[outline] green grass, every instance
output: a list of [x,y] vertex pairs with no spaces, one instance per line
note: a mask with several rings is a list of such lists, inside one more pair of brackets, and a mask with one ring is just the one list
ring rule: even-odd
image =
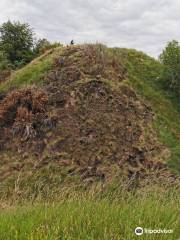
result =
[[[159,188],[148,192],[135,194],[122,191],[116,194],[112,192],[103,196],[91,193],[75,193],[71,193],[69,197],[63,198],[55,203],[45,203],[27,204],[23,206],[19,206],[5,209],[0,211],[0,239],[3,240],[61,240],[111,240],[145,239],[155,239],[159,240],[163,239],[172,240],[177,240],[180,236],[180,202],[178,190],[173,190],[166,192],[159,192]],[[148,234],[138,237],[134,234],[134,229],[138,226],[149,229],[172,229],[174,234]]]
[[177,101],[170,96],[164,91],[159,87],[158,79],[162,71],[162,67],[160,63],[156,60],[144,54],[144,53],[129,49],[115,49],[116,53],[120,58],[123,64],[128,71],[128,79],[127,83],[134,88],[139,95],[149,104],[150,104],[153,110],[156,114],[154,122],[154,128],[158,135],[159,141],[169,148],[171,152],[171,156],[168,162],[169,165],[175,172],[180,173],[180,116],[179,105]]
[[4,82],[0,84],[0,92],[6,92],[11,89],[23,87],[29,85],[35,84],[38,85],[42,83],[44,77],[52,67],[54,58],[58,55],[62,48],[61,47],[47,52],[45,54],[31,62],[31,63],[27,65],[23,68],[14,72],[7,81]]

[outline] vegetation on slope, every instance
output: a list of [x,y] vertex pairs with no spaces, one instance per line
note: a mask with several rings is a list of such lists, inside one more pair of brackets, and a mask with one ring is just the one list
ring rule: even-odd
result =
[[179,105],[172,96],[160,88],[159,82],[159,78],[161,75],[162,70],[162,66],[159,61],[157,61],[141,52],[135,50],[123,49],[114,49],[119,56],[122,62],[128,70],[129,77],[128,78],[128,84],[133,87],[142,98],[146,101],[150,103],[155,114],[154,128],[155,128],[158,134],[160,141],[168,147],[171,151],[171,156],[168,162],[170,167],[176,172],[180,172],[180,114]]
[[[0,104],[0,129],[1,162],[0,173],[2,195],[14,194],[14,184],[19,187],[18,191],[21,196],[30,191],[28,186],[32,186],[32,196],[34,187],[44,177],[38,173],[46,173],[46,179],[41,187],[46,185],[47,180],[54,167],[58,170],[56,174],[58,181],[62,169],[68,169],[66,176],[79,176],[85,184],[91,184],[96,181],[105,182],[114,175],[123,175],[129,178],[134,178],[134,184],[138,186],[142,183],[139,179],[147,177],[152,172],[157,172],[169,176],[166,166],[161,160],[167,157],[168,151],[157,141],[156,134],[152,128],[153,114],[150,106],[144,103],[126,83],[127,73],[116,54],[111,54],[110,50],[101,45],[85,45],[83,46],[72,46],[61,49],[53,63],[52,69],[46,75],[43,80],[36,78],[38,84],[42,82],[41,88],[35,87],[11,91],[2,100]],[[20,77],[23,81],[11,80],[11,89],[14,83],[22,87],[24,78]],[[26,183],[29,175],[32,183]],[[30,72],[28,68],[24,68],[25,73]],[[39,176],[38,180],[32,176]],[[30,68],[34,67],[32,62]],[[53,184],[49,180],[49,185]]]
[[[172,154],[168,162],[170,167],[175,171],[178,172],[180,171],[180,166],[179,162],[180,156],[180,119],[179,106],[177,102],[164,91],[160,89],[158,81],[162,71],[162,65],[157,61],[141,52],[135,50],[125,49],[121,49],[108,49],[109,55],[116,55],[127,69],[128,71],[128,78],[127,83],[133,87],[141,96],[145,100],[150,103],[156,115],[154,126],[157,131],[160,141],[164,144],[170,149]],[[32,84],[42,84],[44,78],[49,70],[51,70],[53,63],[53,59],[58,56],[62,48],[51,50],[35,60],[31,63],[25,67],[17,71],[12,74],[9,80],[0,84],[0,92],[6,92],[10,89],[18,88]],[[118,87],[114,85],[115,88]]]

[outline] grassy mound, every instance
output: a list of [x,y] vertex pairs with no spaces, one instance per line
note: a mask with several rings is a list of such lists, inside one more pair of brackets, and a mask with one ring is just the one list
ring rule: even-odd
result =
[[[128,72],[121,62],[118,55],[102,45],[84,45],[63,48],[54,59],[51,69],[44,77],[39,87],[24,88],[24,83],[21,89],[11,91],[2,98],[0,105],[0,121],[1,129],[0,133],[1,157],[1,193],[6,195],[13,194],[14,190],[12,183],[18,182],[18,194],[32,195],[35,191],[34,186],[45,178],[41,188],[46,184],[57,186],[63,182],[65,178],[72,179],[79,178],[87,185],[99,180],[105,182],[117,175],[127,176],[134,179],[135,185],[138,184],[139,179],[144,178],[148,175],[155,172],[169,176],[166,165],[162,160],[169,155],[169,151],[158,142],[155,132],[152,127],[154,117],[151,107],[140,99],[135,92],[127,83]],[[11,83],[11,90],[17,82],[15,78]],[[39,78],[35,80],[39,83]],[[43,57],[36,62],[44,59]],[[32,63],[27,68],[31,67]]]

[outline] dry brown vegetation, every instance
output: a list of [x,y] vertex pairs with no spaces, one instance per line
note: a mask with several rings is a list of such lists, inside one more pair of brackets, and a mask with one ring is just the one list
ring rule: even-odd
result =
[[125,84],[125,80],[127,77],[127,72],[115,55],[110,55],[102,45],[85,45],[83,46],[75,46],[64,48],[55,61],[53,68],[45,78],[44,83],[42,88],[30,87],[10,92],[0,101],[0,121],[1,131],[0,135],[2,164],[5,164],[6,152],[9,149],[13,154],[13,158],[18,158],[18,166],[12,169],[3,168],[1,173],[2,179],[7,179],[7,170],[11,172],[8,176],[12,176],[18,172],[24,173],[28,170],[23,161],[30,162],[34,173],[51,163],[55,164],[58,169],[68,168],[68,174],[72,176],[77,174],[85,181],[89,183],[98,180],[105,181],[119,172],[129,178],[144,178],[151,172],[157,170],[166,174],[166,164],[161,160],[169,155],[169,151],[157,141],[156,135],[151,126],[153,121],[154,115],[150,106],[140,100],[135,91]]

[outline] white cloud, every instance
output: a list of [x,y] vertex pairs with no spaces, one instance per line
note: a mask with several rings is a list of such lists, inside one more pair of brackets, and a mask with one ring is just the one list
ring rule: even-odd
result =
[[136,48],[144,51],[154,56],[158,56],[167,41],[174,39],[180,40],[180,33],[179,29],[180,23],[180,13],[179,15],[180,4],[180,0],[147,0],[149,1],[141,0],[70,0],[63,1],[59,0],[0,0],[0,23],[7,21],[8,19],[28,22],[32,26],[39,37],[45,37],[53,41],[60,41],[64,43],[69,43],[72,38],[77,42],[95,42],[97,41],[105,43],[110,46],[114,46]]

